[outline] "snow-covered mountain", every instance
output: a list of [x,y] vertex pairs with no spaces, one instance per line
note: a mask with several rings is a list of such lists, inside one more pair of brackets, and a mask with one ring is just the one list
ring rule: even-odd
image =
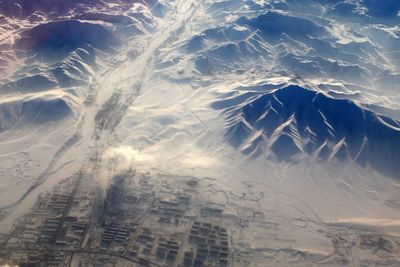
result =
[[[28,213],[37,198],[90,165],[102,190],[108,188],[111,178],[125,170],[192,177],[205,182],[203,202],[224,206],[232,225],[250,220],[248,232],[239,230],[233,241],[241,245],[231,266],[263,266],[270,259],[272,266],[395,266],[399,265],[400,203],[400,0],[148,0],[0,0],[0,233],[7,233],[17,219]],[[368,250],[381,244],[364,241],[362,234],[376,232],[391,239],[385,249]],[[335,231],[342,227],[348,231],[345,243]],[[259,209],[272,219],[257,221]],[[253,218],[243,220],[240,213]],[[272,230],[266,234],[265,224]]]
[[295,85],[287,85],[277,88],[273,88],[261,85],[256,92],[253,88],[242,88],[238,91],[221,96],[221,100],[212,105],[217,109],[222,109],[227,121],[226,130],[226,139],[234,146],[246,154],[256,157],[266,153],[271,153],[277,161],[292,161],[301,153],[311,154],[318,160],[329,160],[334,157],[341,161],[353,160],[363,166],[369,164],[382,172],[396,176],[400,172],[398,164],[400,145],[400,126],[399,121],[376,113],[351,100],[343,99],[336,99],[331,96]]

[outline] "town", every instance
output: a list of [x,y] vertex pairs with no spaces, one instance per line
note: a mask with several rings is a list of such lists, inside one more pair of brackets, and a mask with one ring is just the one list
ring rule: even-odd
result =
[[176,177],[181,180],[174,187],[164,181],[154,179],[147,174],[139,174],[132,171],[114,177],[105,193],[91,175],[83,172],[64,180],[50,192],[44,193],[40,196],[31,213],[18,220],[11,234],[0,241],[0,258],[11,264],[22,266],[175,266],[189,267],[216,266],[231,266],[231,252],[229,232],[224,226],[221,207],[203,206],[192,203],[192,197],[196,192],[198,182],[189,177]]

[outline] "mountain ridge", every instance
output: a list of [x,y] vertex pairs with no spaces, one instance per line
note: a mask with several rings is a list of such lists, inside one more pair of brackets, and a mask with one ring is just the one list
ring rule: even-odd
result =
[[[254,157],[266,154],[278,161],[293,162],[298,155],[305,153],[313,156],[322,161],[326,161],[336,157],[339,161],[351,160],[363,166],[370,165],[381,172],[395,176],[400,170],[400,122],[367,109],[353,101],[344,99],[336,99],[323,93],[314,91],[295,85],[290,85],[264,92],[241,94],[213,103],[213,108],[223,110],[226,120],[225,138],[233,146],[239,149],[245,154]],[[241,103],[235,107],[235,103],[239,102],[237,98],[241,98]]]

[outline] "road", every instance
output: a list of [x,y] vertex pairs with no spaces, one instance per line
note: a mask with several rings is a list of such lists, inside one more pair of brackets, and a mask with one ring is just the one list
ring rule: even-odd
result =
[[[7,252],[37,252],[52,253],[57,252],[68,253],[72,256],[75,254],[85,254],[104,255],[116,257],[130,262],[139,264],[141,263],[139,259],[128,257],[121,254],[111,252],[106,250],[96,249],[78,249],[80,250],[72,249],[48,249],[50,248],[42,249],[31,249],[11,248],[1,248],[0,251]],[[150,262],[152,267],[153,266],[163,266],[155,262]]]

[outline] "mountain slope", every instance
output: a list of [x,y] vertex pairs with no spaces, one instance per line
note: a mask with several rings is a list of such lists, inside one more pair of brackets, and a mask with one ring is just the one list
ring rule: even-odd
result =
[[[240,94],[220,100],[212,105],[217,109],[223,109],[227,120],[226,131],[226,138],[234,146],[241,149],[244,153],[255,156],[262,154],[269,154],[279,161],[291,161],[298,155],[305,153],[310,154],[321,160],[330,160],[335,157],[341,161],[352,160],[363,166],[368,164],[386,174],[396,175],[400,170],[400,122],[373,112],[350,100],[336,99],[319,92],[313,91],[294,85],[284,87],[262,93],[249,93],[244,100]],[[240,97],[240,104],[235,105],[238,101]],[[260,137],[264,142],[259,142]]]

